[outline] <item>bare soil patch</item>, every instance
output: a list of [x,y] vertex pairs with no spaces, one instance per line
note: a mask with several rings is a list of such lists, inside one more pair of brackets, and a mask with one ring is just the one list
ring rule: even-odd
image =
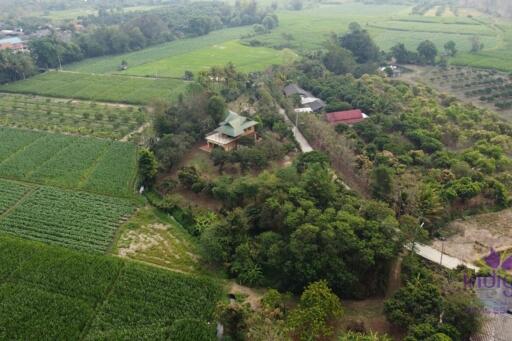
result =
[[184,236],[186,232],[182,231],[170,221],[163,221],[153,214],[154,210],[148,208],[144,208],[122,227],[121,232],[114,251],[118,256],[133,259],[175,271],[190,273],[202,272],[201,259],[194,244]]
[[404,336],[403,332],[391,325],[386,319],[384,315],[384,298],[377,297],[359,301],[354,301],[350,300],[344,301],[342,303],[345,310],[345,315],[340,326],[344,330],[348,328],[355,323],[360,325],[363,324],[366,331],[372,331],[381,334],[386,334],[390,336],[395,340],[402,340]]
[[[508,209],[500,212],[476,215],[465,219],[460,219],[453,222],[448,226],[448,230],[453,234],[444,241],[444,252],[449,255],[463,260],[469,262],[473,262],[481,259],[489,254],[489,249],[492,247],[498,251],[504,251],[512,248],[512,209]],[[443,250],[443,242],[438,240],[433,243],[433,247],[439,250]]]

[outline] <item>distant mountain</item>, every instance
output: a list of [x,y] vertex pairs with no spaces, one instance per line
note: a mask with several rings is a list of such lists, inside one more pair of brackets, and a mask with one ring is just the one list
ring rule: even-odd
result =
[[460,5],[466,7],[472,7],[480,10],[487,13],[500,16],[512,18],[512,0],[460,0]]

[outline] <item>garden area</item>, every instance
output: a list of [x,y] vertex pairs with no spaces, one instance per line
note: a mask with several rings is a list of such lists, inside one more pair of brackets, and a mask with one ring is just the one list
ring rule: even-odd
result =
[[456,94],[461,97],[466,101],[478,102],[488,108],[491,108],[508,114],[512,113],[512,75],[494,70],[478,69],[463,67],[452,66],[445,69],[441,68],[436,68],[428,71],[429,76],[428,80],[436,87],[448,92]]
[[2,126],[80,135],[85,135],[105,138],[120,139],[141,126],[147,121],[147,115],[144,109],[130,106],[120,106],[91,102],[67,101],[55,99],[22,95],[0,94],[0,125]]

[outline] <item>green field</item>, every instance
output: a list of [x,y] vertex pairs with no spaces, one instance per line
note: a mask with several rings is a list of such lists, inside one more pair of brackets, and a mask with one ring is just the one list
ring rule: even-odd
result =
[[110,340],[133,339],[162,340],[171,337],[174,341],[181,330],[175,328],[182,324],[184,319],[192,319],[193,330],[206,328],[215,340],[214,324],[208,329],[206,322],[211,321],[215,303],[221,299],[222,291],[219,285],[210,279],[182,275],[159,269],[122,261],[116,258],[84,254],[42,244],[0,236],[0,302],[0,339],[9,340],[51,340],[106,339]]
[[133,144],[101,139],[35,132],[0,127],[0,178],[12,179],[72,189],[81,189],[101,194],[124,197],[132,196],[136,172],[136,148]]
[[453,61],[454,64],[462,65],[466,65],[485,68],[493,68],[505,71],[512,71],[512,23],[509,21],[500,21],[495,27],[498,33],[498,44],[495,46],[488,46],[482,51],[476,54],[464,53],[459,54]]
[[[409,49],[415,49],[420,42],[426,39],[432,40],[440,49],[448,40],[453,40],[457,43],[459,51],[468,51],[470,47],[469,37],[473,34],[478,34],[485,45],[490,48],[495,47],[498,43],[497,33],[489,26],[466,17],[427,17],[410,15],[410,6],[388,5],[369,5],[351,2],[337,5],[321,5],[300,11],[278,11],[280,25],[271,34],[255,37],[267,46],[285,46],[289,45],[293,48],[304,50],[320,48],[331,32],[342,33],[347,31],[349,23],[358,22],[363,28],[367,29],[380,47],[385,50],[402,41]],[[294,38],[289,41],[284,38],[283,33],[291,34]]]
[[278,50],[262,47],[258,48],[245,46],[236,41],[229,41],[224,43],[211,46],[191,52],[160,60],[152,63],[148,63],[140,65],[127,71],[127,73],[134,75],[147,76],[156,75],[172,77],[178,77],[183,76],[185,70],[191,71],[195,74],[201,71],[206,71],[215,66],[223,66],[229,62],[237,66],[237,69],[244,72],[257,71],[263,70],[273,64],[283,64],[291,62],[295,59],[296,54],[289,50]]
[[112,105],[71,101],[66,101],[47,98],[22,95],[0,94],[0,125],[5,126],[74,134],[116,139],[120,139],[136,129],[146,122],[147,118],[145,113],[132,107],[126,108]]
[[169,100],[175,97],[185,89],[186,83],[180,80],[172,79],[157,79],[112,75],[106,75],[88,74],[65,72],[54,72],[45,73],[26,80],[16,82],[0,86],[0,92],[9,92],[58,97],[110,102],[115,102],[131,104],[146,104],[154,99],[158,99]]
[[0,231],[25,238],[85,251],[104,253],[110,248],[116,230],[119,225],[133,210],[133,206],[130,201],[124,199],[107,197],[81,192],[75,192],[49,187],[43,187],[22,184],[0,179],[0,195],[2,199],[0,203]]
[[129,67],[128,72],[132,68],[140,65],[178,56],[219,44],[237,39],[251,31],[251,27],[237,27],[212,32],[207,35],[194,38],[178,40],[171,42],[147,48],[142,50],[115,56],[108,56],[88,59],[77,63],[66,65],[64,69],[68,70],[87,73],[114,73],[118,72],[118,68],[123,60],[127,61]]

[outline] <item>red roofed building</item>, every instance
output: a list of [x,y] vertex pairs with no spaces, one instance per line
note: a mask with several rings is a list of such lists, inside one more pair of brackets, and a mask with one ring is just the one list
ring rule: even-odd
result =
[[368,117],[368,116],[358,109],[353,109],[353,110],[333,112],[325,114],[326,119],[330,124],[334,125],[343,124],[350,125],[361,122]]

